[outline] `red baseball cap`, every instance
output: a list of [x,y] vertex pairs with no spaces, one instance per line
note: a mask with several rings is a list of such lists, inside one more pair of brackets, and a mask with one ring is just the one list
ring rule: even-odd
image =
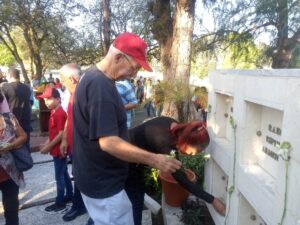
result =
[[44,94],[42,94],[36,97],[39,99],[44,98],[49,98],[53,97],[56,98],[60,98],[60,94],[57,89],[48,87],[48,88],[45,89],[43,93]]
[[117,36],[113,43],[113,46],[127,55],[131,57],[142,67],[146,70],[150,72],[154,71],[151,68],[148,64],[146,60],[146,54],[147,44],[138,36],[135,34],[126,32]]

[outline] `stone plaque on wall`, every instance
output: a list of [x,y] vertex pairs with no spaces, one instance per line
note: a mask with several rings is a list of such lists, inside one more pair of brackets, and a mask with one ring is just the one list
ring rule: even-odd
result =
[[277,155],[279,148],[281,140],[282,124],[283,113],[281,111],[273,109],[266,107],[262,108],[261,132],[261,136],[262,144],[261,153],[258,158],[258,164],[267,172],[274,177],[278,176],[277,175],[278,161],[278,155]]

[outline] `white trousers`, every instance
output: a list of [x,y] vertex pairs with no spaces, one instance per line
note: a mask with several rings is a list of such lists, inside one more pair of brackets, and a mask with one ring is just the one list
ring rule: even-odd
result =
[[107,198],[101,199],[97,199],[91,198],[81,193],[84,203],[88,211],[89,215],[93,220],[95,225],[134,225],[133,216],[132,206],[130,201],[125,191],[123,190],[113,196]]

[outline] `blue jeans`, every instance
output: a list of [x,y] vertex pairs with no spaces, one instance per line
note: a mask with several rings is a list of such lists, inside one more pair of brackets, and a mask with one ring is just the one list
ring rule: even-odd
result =
[[153,108],[152,101],[150,101],[146,103],[145,106],[147,114],[148,117],[152,117],[153,116],[154,118],[155,114],[154,107]]
[[72,199],[72,208],[75,209],[80,210],[84,210],[85,208],[85,206],[80,192],[76,185],[76,182],[74,182],[74,195]]
[[67,163],[66,158],[62,159],[59,157],[53,157],[54,161],[55,177],[56,182],[57,190],[56,204],[62,204],[66,203],[64,201],[65,188],[66,190],[66,198],[72,199],[73,194],[73,190],[71,180],[67,170]]
[[155,116],[157,117],[161,116],[162,111],[163,107],[161,105],[157,105],[156,107],[155,105]]

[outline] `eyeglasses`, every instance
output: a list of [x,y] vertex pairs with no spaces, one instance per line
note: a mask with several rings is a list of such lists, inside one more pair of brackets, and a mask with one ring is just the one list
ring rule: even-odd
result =
[[140,69],[140,67],[135,67],[132,63],[130,59],[127,55],[123,54],[123,55],[130,65],[131,67],[131,69],[135,75]]

